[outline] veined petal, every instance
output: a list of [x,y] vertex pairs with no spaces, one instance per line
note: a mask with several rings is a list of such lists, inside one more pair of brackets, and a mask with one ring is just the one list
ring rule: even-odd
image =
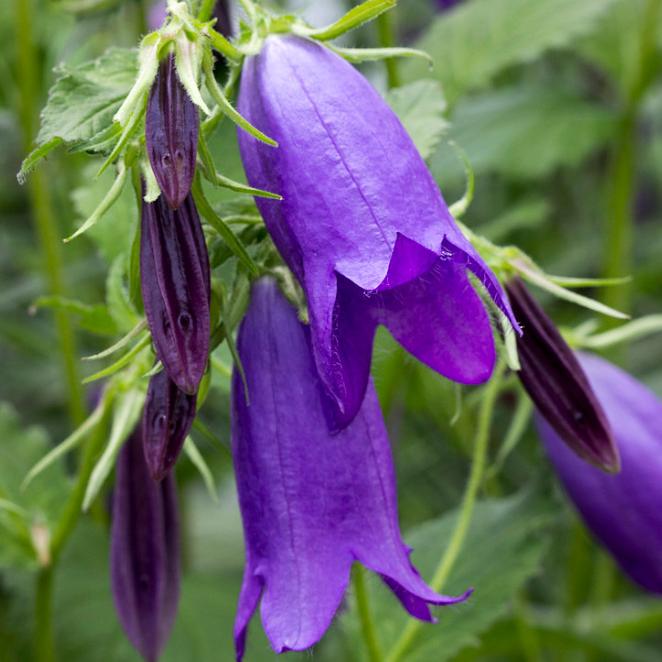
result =
[[[308,300],[317,370],[331,392],[337,425],[345,424],[357,406],[352,394],[359,394],[367,380],[365,369],[356,383],[346,385],[347,399],[333,388],[335,370],[349,374],[355,368],[336,365],[344,360],[337,349],[352,340],[340,337],[337,321],[341,277],[368,294],[393,290],[428,274],[436,257],[455,262],[459,268],[447,272],[451,282],[439,279],[440,290],[428,306],[436,306],[448,294],[463,320],[448,332],[454,336],[462,325],[472,334],[467,343],[474,344],[478,329],[482,330],[482,345],[492,346],[492,331],[484,324],[485,312],[481,312],[474,329],[463,321],[477,310],[471,287],[459,286],[462,269],[472,271],[515,326],[514,317],[500,284],[455,223],[429,171],[402,124],[378,93],[353,67],[323,46],[297,37],[270,36],[260,54],[247,59],[242,75],[239,109],[244,116],[279,143],[278,149],[265,148],[249,136],[239,136],[240,150],[250,184],[282,194],[283,201],[257,200],[269,231],[283,257],[302,284]],[[487,380],[493,365],[492,352],[487,351],[481,372]],[[403,241],[407,243],[406,257],[401,256]],[[426,348],[424,354],[434,353],[434,348]],[[467,295],[458,299],[460,289]],[[406,312],[403,304],[400,319]]]
[[262,623],[275,651],[307,649],[318,641],[329,626],[341,602],[348,583],[352,563],[358,561],[383,576],[412,615],[429,619],[428,604],[449,604],[462,599],[438,595],[426,585],[411,564],[398,527],[394,469],[388,439],[373,386],[369,383],[364,403],[351,425],[335,435],[328,432],[324,416],[326,394],[320,384],[312,355],[309,329],[299,322],[296,313],[270,279],[263,279],[254,286],[251,305],[239,332],[238,349],[244,367],[250,400],[248,405],[241,379],[235,371],[232,394],[233,411],[232,420],[233,454],[247,549],[245,574],[235,626],[235,636],[238,658],[243,654],[247,624],[261,597]]
[[210,325],[210,280],[208,256],[198,214],[190,193],[180,208],[172,211],[161,198],[152,203],[143,202],[141,228],[141,287],[146,315],[157,355],[170,379],[185,393],[195,394],[208,361]]
[[198,111],[179,80],[176,72],[174,55],[170,54],[160,64],[159,71],[150,92],[145,117],[145,135],[146,149],[155,176],[161,190],[169,205],[174,209],[179,207],[190,192],[196,164],[199,123]]
[[162,480],[171,470],[177,460],[195,418],[196,408],[196,396],[187,394],[180,390],[164,370],[151,377],[143,412],[142,431],[145,456],[152,478],[157,481]]

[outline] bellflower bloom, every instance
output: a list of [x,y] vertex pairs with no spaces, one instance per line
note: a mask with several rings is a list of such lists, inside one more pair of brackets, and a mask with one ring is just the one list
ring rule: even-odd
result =
[[662,402],[647,388],[625,372],[597,356],[579,353],[579,360],[611,424],[621,457],[621,472],[615,475],[606,474],[578,459],[567,447],[552,428],[541,416],[538,420],[538,427],[546,448],[566,491],[594,536],[606,547],[628,576],[647,590],[662,594],[662,449]]
[[196,396],[186,394],[177,387],[164,370],[151,378],[143,411],[142,430],[145,458],[153,480],[160,481],[170,472],[178,457],[195,417],[196,409]]
[[178,208],[190,192],[196,165],[199,124],[198,111],[177,76],[174,56],[171,54],[160,63],[158,72],[149,94],[145,118],[145,143],[151,166],[159,186],[169,205],[174,209]]
[[232,385],[232,448],[246,542],[246,565],[234,629],[238,660],[243,658],[247,626],[260,598],[262,622],[271,645],[278,652],[306,649],[318,642],[329,626],[348,586],[351,564],[357,560],[380,575],[413,617],[431,621],[429,605],[448,605],[464,599],[438,595],[425,584],[409,560],[409,550],[403,543],[398,526],[394,470],[389,443],[374,388],[369,383],[365,400],[352,424],[336,435],[329,434],[323,411],[325,391],[321,388],[312,354],[310,329],[299,322],[296,311],[289,305],[272,280],[264,279],[254,285],[251,304],[239,331],[238,348],[246,376],[248,397],[236,369]]
[[619,466],[618,452],[607,417],[590,384],[578,360],[551,320],[527,290],[521,279],[515,278],[507,283],[506,289],[515,314],[522,326],[523,334],[518,340],[518,351],[521,367],[517,374],[535,406],[561,438],[578,456],[604,470],[617,471]]
[[110,558],[112,591],[117,614],[127,637],[147,662],[156,662],[170,634],[176,615],[179,596],[179,528],[175,482],[172,474],[158,484],[151,479],[145,459],[139,434],[134,433],[125,444],[118,458],[112,511],[111,554]]
[[160,195],[154,203],[142,202],[140,262],[142,294],[146,316],[157,355],[170,379],[186,394],[195,394],[206,367],[208,358],[210,327],[210,276],[208,254],[197,210],[190,194],[178,210],[171,209]]
[[495,351],[488,314],[468,278],[467,269],[478,277],[499,307],[510,315],[510,308],[495,277],[457,227],[431,175],[402,124],[373,87],[350,65],[322,45],[296,37],[270,36],[259,55],[248,58],[243,69],[238,107],[243,116],[280,143],[275,149],[239,132],[241,155],[250,185],[281,193],[283,201],[256,200],[269,231],[283,257],[301,283],[308,301],[314,356],[321,379],[332,396],[331,426],[339,430],[351,421],[361,406],[368,381],[372,342],[377,325],[383,324],[411,354],[444,376],[464,384],[487,381],[494,367]]

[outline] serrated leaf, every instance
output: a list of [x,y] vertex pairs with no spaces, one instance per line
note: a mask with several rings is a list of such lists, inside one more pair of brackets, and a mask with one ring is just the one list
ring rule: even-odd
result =
[[[439,622],[435,624],[424,624],[418,631],[402,659],[408,662],[441,662],[450,658],[471,643],[506,611],[511,600],[527,579],[534,575],[540,566],[547,540],[543,533],[551,521],[553,506],[541,496],[525,493],[499,500],[486,500],[477,504],[464,547],[466,551],[457,560],[444,593],[456,595],[473,586],[475,593],[464,603],[438,610]],[[426,580],[432,576],[454,527],[458,513],[454,512],[422,525],[404,535],[406,543],[415,549],[411,560]],[[390,651],[410,618],[395,599],[385,595],[386,589],[378,581],[370,582],[372,607],[382,649]],[[351,611],[342,623],[350,629],[356,614]]]
[[[499,172],[512,177],[528,179],[545,176],[558,167],[576,165],[591,152],[608,141],[617,126],[616,116],[607,108],[569,95],[560,90],[532,86],[500,89],[463,100],[456,106],[449,134],[465,151],[476,173]],[[431,168],[439,179],[457,171],[456,159],[451,150],[442,145],[431,159]]]
[[432,154],[448,124],[444,117],[446,109],[446,103],[439,82],[432,80],[420,80],[389,91],[387,95],[387,102],[398,116],[414,142],[419,152],[424,159],[428,159]]
[[97,59],[72,67],[61,65],[56,70],[57,78],[49,93],[48,101],[41,115],[41,127],[37,139],[37,144],[42,145],[57,138],[69,145],[89,142],[112,124],[112,118],[130,89],[137,74],[137,53],[135,49],[111,48]]
[[[468,0],[451,12],[441,14],[423,37],[415,46],[429,53],[435,61],[434,73],[441,83],[447,98],[453,103],[466,91],[486,85],[496,74],[513,65],[533,60],[549,49],[568,46],[577,38],[589,32],[614,0]],[[406,81],[430,75],[423,66],[412,62],[402,69]]]

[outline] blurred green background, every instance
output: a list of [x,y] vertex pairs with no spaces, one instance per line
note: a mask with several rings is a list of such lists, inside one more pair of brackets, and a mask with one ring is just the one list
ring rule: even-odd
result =
[[[476,195],[465,222],[498,244],[517,243],[549,273],[588,277],[632,275],[629,285],[589,293],[637,317],[662,309],[662,57],[662,3],[658,0],[468,0],[443,13],[432,0],[402,0],[387,21],[369,25],[343,39],[349,45],[382,45],[390,27],[397,43],[423,48],[435,59],[434,69],[415,61],[401,61],[387,74],[400,86],[387,97],[414,136],[450,204],[463,195],[464,167],[448,141],[454,140],[466,154],[476,174]],[[134,46],[143,30],[149,3],[138,0],[6,0],[0,4],[0,132],[0,498],[17,503],[29,513],[30,528],[10,510],[0,508],[0,662],[30,661],[34,644],[33,587],[38,560],[31,541],[55,519],[67,493],[75,456],[51,468],[24,492],[19,489],[23,476],[51,445],[66,437],[94,397],[79,381],[96,367],[80,361],[64,363],[60,349],[65,342],[77,358],[105,348],[116,338],[118,307],[107,298],[121,296],[107,274],[116,257],[127,252],[137,214],[129,192],[91,233],[65,246],[58,240],[72,232],[101,199],[113,177],[92,178],[97,164],[83,154],[54,153],[25,186],[18,186],[15,175],[38,127],[38,115],[59,62],[75,64],[97,56],[111,45]],[[445,592],[477,589],[469,603],[439,612],[439,625],[426,626],[405,659],[435,662],[445,660],[661,661],[662,603],[633,587],[591,541],[568,507],[531,427],[484,487],[471,531]],[[402,526],[420,572],[428,578],[445,546],[466,479],[475,422],[476,389],[458,389],[412,360],[384,333],[379,334],[373,367],[395,451]],[[231,630],[243,562],[243,543],[229,453],[197,433],[192,434],[216,476],[215,501],[186,457],[177,469],[183,515],[185,576],[178,622],[163,660],[203,662],[232,659]],[[54,581],[57,659],[84,662],[137,660],[116,622],[109,591],[107,522],[101,511],[82,520],[67,549]],[[345,606],[313,657],[322,660],[367,660],[357,632],[351,590]],[[662,395],[662,339],[654,335],[611,353],[613,358]],[[374,576],[367,578],[376,605],[381,643],[387,651],[405,620],[396,603]],[[216,377],[201,419],[223,442],[228,443],[228,380]],[[227,177],[243,179],[233,131],[226,123],[214,137],[213,154]],[[303,13],[314,26],[334,20],[351,6],[341,0],[312,0],[281,7]],[[498,456],[518,401],[515,387],[501,397],[491,439],[491,458]],[[558,324],[573,327],[593,317],[586,311],[536,293]],[[273,659],[256,617],[251,630],[247,661]],[[362,69],[386,95],[387,68],[380,62]],[[55,313],[43,297],[54,294],[69,299]]]

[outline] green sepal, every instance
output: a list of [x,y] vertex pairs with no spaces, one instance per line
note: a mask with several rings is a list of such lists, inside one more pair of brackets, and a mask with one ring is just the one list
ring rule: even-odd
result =
[[17,179],[20,185],[25,184],[27,177],[43,159],[55,149],[63,143],[62,138],[55,136],[45,143],[36,147],[28,155],[22,162],[20,170],[17,174]]
[[395,58],[421,58],[427,61],[432,69],[433,62],[432,58],[424,51],[416,49],[400,47],[374,48],[349,48],[327,45],[330,49],[349,62],[354,63],[358,63]]
[[295,33],[321,41],[333,40],[354,29],[377,18],[382,13],[392,8],[397,4],[397,0],[368,0],[353,8],[337,21],[326,27],[319,29],[314,29],[303,26],[293,26]]

